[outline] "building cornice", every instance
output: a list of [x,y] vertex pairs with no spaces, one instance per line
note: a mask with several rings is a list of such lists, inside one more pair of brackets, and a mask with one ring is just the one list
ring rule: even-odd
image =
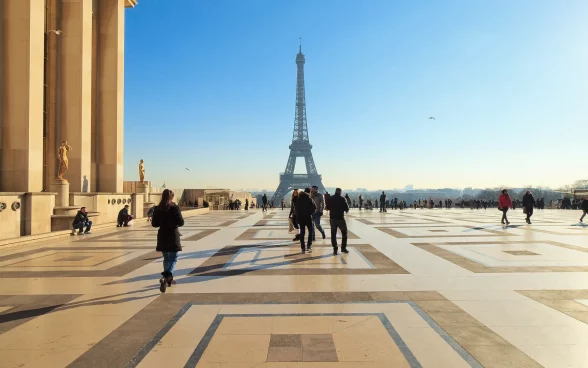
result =
[[131,8],[135,7],[138,3],[138,0],[125,0],[125,7],[127,8]]

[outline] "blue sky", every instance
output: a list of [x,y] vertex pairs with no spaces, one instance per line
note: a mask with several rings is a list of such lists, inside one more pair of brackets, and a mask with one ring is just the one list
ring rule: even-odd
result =
[[306,92],[309,133],[316,165],[327,187],[386,189],[412,184],[419,188],[544,185],[555,187],[586,178],[586,134],[588,115],[588,0],[449,1],[331,0],[266,1],[216,0],[169,1],[143,0],[126,14],[125,95],[125,180],[138,180],[137,163],[142,157],[146,163],[146,180],[175,187],[275,188],[288,158],[294,120],[296,69],[295,60],[300,36],[306,60]]

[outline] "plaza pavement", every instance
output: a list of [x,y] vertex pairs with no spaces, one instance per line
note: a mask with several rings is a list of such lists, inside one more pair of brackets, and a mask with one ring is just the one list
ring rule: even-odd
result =
[[[501,213],[497,210],[421,209],[386,212],[352,210],[348,218],[350,254],[333,257],[329,239],[316,241],[312,254],[301,255],[287,230],[287,211],[219,211],[188,218],[181,231],[184,249],[177,263],[176,284],[162,295],[157,284],[162,265],[160,255],[154,251],[156,230],[139,222],[133,227],[9,248],[0,248],[0,367],[133,367],[266,368],[490,367],[588,367],[588,227],[578,224],[579,211],[537,210],[531,226],[524,224],[522,211],[509,211],[510,227],[499,226]],[[322,219],[329,235],[327,218]]]

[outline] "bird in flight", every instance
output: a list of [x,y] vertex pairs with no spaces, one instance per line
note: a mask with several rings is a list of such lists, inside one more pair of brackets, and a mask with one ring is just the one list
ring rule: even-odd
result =
[[186,171],[192,171],[188,168],[185,168]]
[[435,118],[431,116],[432,117],[427,118],[430,120],[435,120]]

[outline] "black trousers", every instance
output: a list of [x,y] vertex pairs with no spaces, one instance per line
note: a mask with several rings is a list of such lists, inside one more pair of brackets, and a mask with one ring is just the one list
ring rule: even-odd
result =
[[331,233],[331,243],[334,249],[338,248],[336,236],[337,234],[337,229],[340,229],[342,234],[342,240],[341,249],[346,249],[347,245],[347,241],[348,235],[347,227],[345,219],[330,219]]
[[508,222],[507,216],[506,215],[508,211],[508,208],[501,208],[502,213],[503,211],[502,221],[501,221],[502,223],[507,222]]
[[380,211],[382,212],[386,211],[386,207],[385,204],[381,203],[380,206]]
[[527,220],[530,220],[530,218],[533,214],[533,210],[534,210],[533,206],[526,206],[528,207],[524,207],[526,208],[527,216]]
[[[310,218],[305,221],[306,222],[301,222],[299,223],[300,231],[300,241],[301,249],[303,250],[312,248],[312,244],[314,229],[312,220]],[[306,245],[305,246],[305,241],[306,229],[308,229],[308,241]]]

